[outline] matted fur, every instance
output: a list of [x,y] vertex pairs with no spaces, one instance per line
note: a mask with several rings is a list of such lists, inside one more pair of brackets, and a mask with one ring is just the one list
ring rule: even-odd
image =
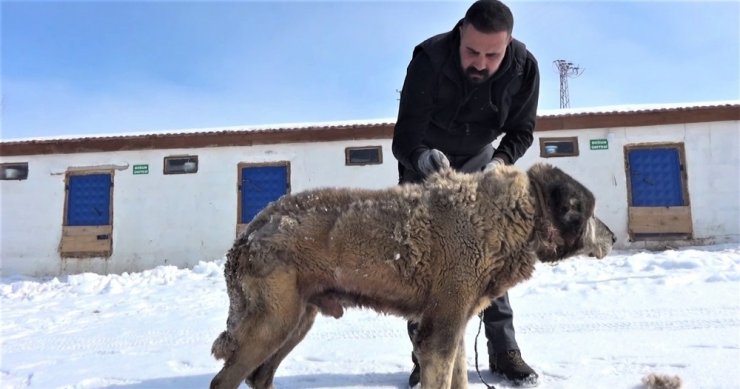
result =
[[594,201],[592,193],[568,175],[550,165],[538,164],[526,172],[512,167],[501,167],[485,173],[467,174],[446,170],[428,178],[424,184],[409,184],[381,190],[340,189],[320,189],[285,196],[265,208],[248,226],[226,256],[225,275],[230,303],[227,328],[214,342],[211,352],[226,363],[210,384],[212,388],[236,388],[243,379],[253,388],[271,388],[274,374],[280,362],[306,335],[318,312],[340,318],[345,307],[364,307],[418,321],[420,325],[413,344],[422,369],[422,386],[429,388],[464,388],[468,385],[462,334],[468,319],[489,305],[491,300],[532,275],[536,260],[553,261],[581,253],[603,258],[615,240],[612,232],[593,215]]
[[672,376],[664,374],[651,373],[642,378],[642,382],[646,387],[648,389],[680,389],[683,383],[681,377],[674,375]]

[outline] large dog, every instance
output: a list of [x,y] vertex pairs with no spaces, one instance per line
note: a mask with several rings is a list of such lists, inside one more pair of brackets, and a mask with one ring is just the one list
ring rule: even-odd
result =
[[226,329],[215,341],[211,350],[216,358],[225,360],[224,366],[211,382],[211,388],[236,388],[243,379],[253,388],[270,388],[278,365],[309,331],[318,312],[340,318],[345,307],[364,307],[420,322],[413,346],[421,367],[421,383],[424,388],[467,388],[467,371],[463,335],[467,321],[490,304],[491,300],[532,275],[537,259],[548,263],[582,253],[601,258],[608,254],[615,239],[613,233],[594,216],[595,201],[591,192],[570,176],[550,165],[536,164],[526,172],[513,167],[500,167],[485,173],[466,174],[445,170],[428,178],[424,184],[408,184],[383,190],[321,189],[285,196],[269,205],[249,225],[227,254],[225,276],[230,303]]

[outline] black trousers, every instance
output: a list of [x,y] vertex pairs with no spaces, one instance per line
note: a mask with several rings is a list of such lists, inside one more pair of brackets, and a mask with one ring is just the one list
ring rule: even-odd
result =
[[[513,312],[509,302],[508,293],[496,299],[492,300],[492,304],[483,311],[483,321],[487,342],[488,354],[491,355],[515,349],[519,349],[515,337],[515,331],[513,325]],[[412,339],[418,327],[418,323],[411,321],[407,321],[408,336]],[[412,360],[417,363],[416,358],[412,352]]]

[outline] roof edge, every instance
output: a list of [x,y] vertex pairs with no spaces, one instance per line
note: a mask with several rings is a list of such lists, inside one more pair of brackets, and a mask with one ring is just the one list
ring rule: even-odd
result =
[[[0,156],[13,156],[47,154],[65,154],[87,152],[105,152],[131,150],[244,146],[261,144],[298,143],[304,142],[337,141],[352,139],[386,139],[392,137],[395,121],[383,119],[378,120],[314,123],[304,123],[291,126],[274,125],[243,127],[229,127],[169,132],[77,137],[15,140],[4,140],[0,142]],[[740,101],[733,101],[709,103],[686,106],[681,105],[637,108],[633,106],[611,111],[586,111],[564,110],[537,116],[536,131],[571,130],[598,128],[631,127],[671,124],[740,120]]]

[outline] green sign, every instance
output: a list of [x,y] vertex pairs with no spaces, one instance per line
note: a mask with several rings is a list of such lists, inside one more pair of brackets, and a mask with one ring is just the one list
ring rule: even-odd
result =
[[148,164],[139,164],[137,165],[133,165],[133,173],[134,175],[141,174],[148,174],[149,172],[149,168]]
[[607,150],[608,148],[608,140],[606,139],[591,139],[590,142],[590,149],[593,150]]

